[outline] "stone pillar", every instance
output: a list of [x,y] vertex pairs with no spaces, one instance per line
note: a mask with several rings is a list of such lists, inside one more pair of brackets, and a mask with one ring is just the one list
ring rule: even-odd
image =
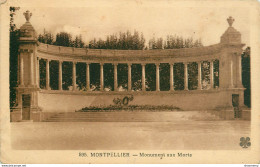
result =
[[62,90],[62,63],[64,62],[60,61],[59,62],[59,90]]
[[129,63],[128,66],[128,91],[131,91],[132,87],[131,74],[131,65],[133,64]]
[[174,63],[171,63],[170,66],[170,90],[173,91],[174,91],[174,67],[173,69]]
[[211,89],[214,89],[214,61],[212,60],[210,60],[210,81]]
[[[38,85],[38,77],[39,67],[37,57],[37,34],[34,29],[30,22],[30,19],[32,15],[28,10],[24,14],[27,22],[20,27],[19,46],[19,52],[20,56],[19,61],[19,69],[18,73],[19,79],[19,85],[16,92],[17,100],[18,103],[16,107],[12,108],[11,117],[10,117],[12,122],[24,120],[28,120],[29,119],[35,121],[41,121],[41,109],[38,105],[38,94],[39,90]],[[30,106],[26,109],[22,107],[23,103],[22,98],[25,94],[30,97]],[[49,88],[49,62],[47,59],[46,66],[46,87]],[[23,113],[24,111],[28,112],[29,116],[27,117],[23,117]]]
[[40,87],[40,63],[39,65],[40,58],[37,57],[37,61],[36,70],[36,79],[37,87]]
[[88,92],[90,89],[90,76],[89,67],[89,63],[86,63],[86,88]]
[[72,76],[73,80],[73,89],[75,92],[76,88],[76,62],[73,62],[73,72]]
[[23,86],[24,86],[24,65],[23,56],[24,55],[20,54],[20,85]]
[[238,55],[237,58],[237,67],[238,73],[237,71],[238,78],[237,76],[238,80],[237,79],[238,83],[238,85],[237,83],[238,87],[243,88],[242,81],[242,68],[241,59],[241,55]]
[[18,105],[17,106],[18,108],[22,108],[22,94],[21,94],[17,92],[17,99]]
[[233,61],[231,57],[230,64],[230,83],[229,87],[232,88],[233,88],[233,84],[234,86],[233,81]]
[[156,91],[160,91],[160,78],[159,67],[160,63],[156,63]]
[[202,88],[202,82],[201,84],[202,80],[202,76],[201,65],[202,61],[201,63],[200,61],[196,63],[198,63],[198,88],[196,89],[201,90]]
[[34,71],[35,73],[34,68],[34,57],[33,52],[29,52],[30,58],[30,85],[35,85],[34,80]]
[[144,63],[140,64],[142,65],[142,91],[146,91],[145,82],[145,64]]
[[46,59],[46,89],[49,90],[50,88],[50,79],[49,66],[49,61],[50,60]]
[[184,90],[188,90],[188,64],[186,61],[184,64]]
[[100,63],[100,91],[103,91],[104,87],[104,83],[103,72],[103,63]]
[[[230,16],[227,20],[229,25],[228,29],[227,29],[221,37],[221,41],[220,42],[222,45],[220,56],[219,65],[219,84],[220,88],[230,88],[239,87],[239,83],[241,78],[240,68],[239,70],[238,66],[241,66],[241,60],[236,60],[241,56],[242,50],[243,52],[242,48],[244,45],[241,40],[241,33],[239,32],[232,26],[235,19]],[[238,92],[237,90],[232,93],[237,94]],[[241,96],[243,96],[243,90],[241,90]],[[241,85],[242,87],[242,82]]]
[[118,85],[117,72],[117,65],[119,64],[115,63],[114,64],[114,91],[118,91]]

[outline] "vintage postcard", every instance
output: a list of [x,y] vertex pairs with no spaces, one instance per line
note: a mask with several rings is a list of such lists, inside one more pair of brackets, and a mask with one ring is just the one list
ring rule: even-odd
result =
[[243,1],[211,1],[201,0],[197,1],[151,0],[114,0],[110,1],[102,0],[54,0],[2,0],[0,13],[1,51],[0,55],[1,79],[0,85],[1,93],[1,150],[0,159],[1,163],[23,164],[66,163],[88,163],[95,164],[114,163],[118,164],[149,163],[187,163],[256,164],[260,163],[260,140],[259,75],[260,71],[259,46],[260,29],[259,14],[259,2],[255,0]]

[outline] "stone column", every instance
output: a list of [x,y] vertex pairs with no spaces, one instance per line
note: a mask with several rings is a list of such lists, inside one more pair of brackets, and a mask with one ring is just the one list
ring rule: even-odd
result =
[[76,88],[76,62],[73,62],[73,72],[72,76],[73,80],[73,89],[75,92]]
[[39,65],[40,58],[37,57],[37,61],[36,70],[36,79],[37,87],[40,87],[40,63]]
[[173,70],[174,63],[170,63],[170,90],[173,91],[174,91],[174,68]]
[[160,63],[156,63],[156,91],[160,91],[160,78],[159,67]]
[[33,52],[29,52],[30,56],[30,83],[31,87],[33,85],[35,85],[34,80],[34,59]]
[[229,87],[232,88],[233,88],[233,61],[231,57],[230,64],[230,82]]
[[60,61],[59,62],[59,90],[62,90],[62,63],[64,62]]
[[20,54],[20,85],[23,86],[24,86],[24,63],[22,54]]
[[238,78],[237,76],[238,80],[238,87],[243,87],[242,82],[242,69],[241,65],[242,67],[241,60],[241,56],[239,56],[241,55],[237,56],[237,64],[238,62],[237,67],[237,69],[238,73],[237,71]]
[[103,74],[103,63],[100,63],[100,91],[103,91],[104,87],[104,83]]
[[131,91],[132,87],[131,74],[131,65],[133,64],[129,63],[128,66],[128,91]]
[[90,76],[89,67],[89,63],[86,63],[86,88],[88,92],[90,89]]
[[146,91],[145,82],[145,64],[144,63],[140,64],[142,65],[142,91]]
[[50,79],[49,76],[50,78],[49,67],[49,61],[50,60],[46,59],[46,89],[49,90],[50,88]]
[[184,90],[188,90],[188,64],[186,61],[184,64]]
[[201,90],[202,89],[202,85],[201,80],[202,82],[202,76],[201,65],[202,61],[201,63],[200,61],[196,63],[198,63],[198,88],[196,89]]
[[211,89],[214,89],[214,61],[212,60],[210,60],[210,81]]
[[114,64],[114,91],[118,91],[118,85],[117,72],[117,65],[119,64],[115,63]]

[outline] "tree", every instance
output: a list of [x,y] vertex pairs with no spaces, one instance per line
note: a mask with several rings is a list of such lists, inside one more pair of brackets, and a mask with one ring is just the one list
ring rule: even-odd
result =
[[161,37],[156,39],[154,38],[150,39],[149,42],[149,48],[152,49],[171,49],[188,48],[199,47],[203,46],[200,39],[195,40],[191,37],[185,39],[182,37],[174,35],[167,35],[166,40],[165,42]]
[[84,48],[85,44],[82,39],[82,35],[78,35],[74,38],[76,39],[72,42],[73,46],[73,47],[78,48]]
[[251,84],[250,79],[251,81],[251,75],[250,70],[251,72],[250,65],[250,47],[247,47],[243,52],[241,56],[242,58],[242,82],[243,86],[247,89],[244,92],[244,102],[246,106],[251,107]]
[[72,47],[73,45],[72,37],[71,34],[70,34],[66,32],[61,32],[57,34],[56,35],[56,42],[55,40],[54,45],[69,47]]
[[43,34],[39,34],[38,39],[39,42],[47,44],[53,44],[54,42],[54,38],[53,34],[49,33],[51,32],[46,32],[44,28],[44,33]]
[[10,74],[9,72],[10,78],[9,77],[10,91],[10,107],[13,107],[16,103],[16,91],[15,87],[17,87],[18,83],[18,77],[17,73],[18,69],[18,58],[19,40],[19,35],[20,31],[17,28],[14,22],[14,18],[15,12],[16,12],[21,8],[17,7],[11,7],[9,8],[10,14],[10,27],[9,31],[10,35],[10,40],[9,42],[10,46],[9,51],[10,57],[9,66]]
[[156,38],[158,39],[153,38],[149,40],[149,49],[163,49],[164,47],[163,42],[163,38]]
[[142,33],[141,34],[137,31],[134,31],[133,35],[130,31],[125,31],[127,32],[119,32],[119,35],[115,34],[109,35],[106,37],[106,40],[101,40],[103,39],[96,40],[95,38],[89,42],[89,48],[94,49],[112,49],[131,50],[140,50],[144,49],[145,44],[145,40]]

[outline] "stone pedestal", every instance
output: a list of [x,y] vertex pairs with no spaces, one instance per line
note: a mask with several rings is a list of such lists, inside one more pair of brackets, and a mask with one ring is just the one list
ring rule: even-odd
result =
[[13,108],[12,107],[10,116],[11,122],[17,122],[22,120],[22,108],[14,107],[16,108]]

